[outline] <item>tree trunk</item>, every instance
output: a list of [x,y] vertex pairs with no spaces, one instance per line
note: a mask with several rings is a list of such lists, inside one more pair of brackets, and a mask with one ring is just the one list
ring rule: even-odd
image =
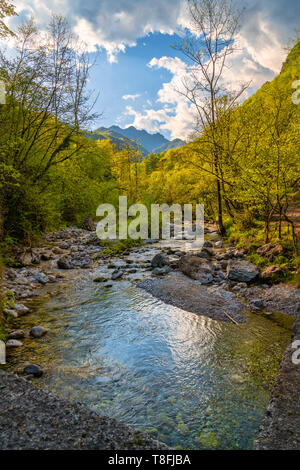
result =
[[219,179],[217,181],[217,188],[218,206],[218,223],[219,231],[221,236],[225,236],[226,235],[226,231],[224,226],[223,223],[223,211],[222,202],[221,185]]

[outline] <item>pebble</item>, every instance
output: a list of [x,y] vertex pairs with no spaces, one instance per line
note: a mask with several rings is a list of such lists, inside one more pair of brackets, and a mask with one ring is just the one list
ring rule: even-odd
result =
[[15,339],[9,339],[6,344],[6,347],[9,348],[15,348],[22,347],[23,345],[23,343]]
[[40,378],[43,374],[43,373],[42,369],[38,366],[34,364],[32,364],[25,367],[23,372],[26,374],[31,375],[37,378]]
[[10,339],[15,340],[23,339],[25,336],[25,332],[22,330],[18,330],[11,332],[8,336],[9,341]]
[[8,316],[10,315],[11,316],[14,318],[18,318],[18,314],[15,310],[9,309],[5,309],[4,312],[5,315]]
[[30,331],[30,335],[35,338],[40,338],[44,336],[48,333],[48,330],[47,330],[41,326],[34,326]]
[[118,271],[113,272],[111,278],[111,280],[115,280],[119,279],[123,276],[124,272],[122,270],[118,270]]
[[14,306],[14,310],[20,315],[24,315],[28,313],[29,313],[29,308],[25,306],[22,304],[15,304]]

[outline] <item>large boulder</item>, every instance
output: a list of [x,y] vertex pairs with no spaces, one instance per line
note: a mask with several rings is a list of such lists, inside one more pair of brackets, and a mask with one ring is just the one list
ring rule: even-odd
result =
[[259,271],[257,267],[253,264],[246,261],[234,261],[230,260],[228,264],[227,269],[227,275],[228,279],[237,282],[244,282],[248,283],[254,280],[258,277]]
[[268,259],[270,261],[274,260],[277,257],[283,255],[284,251],[284,247],[280,244],[273,244],[269,243],[257,249],[257,254]]
[[57,262],[58,268],[66,270],[73,269],[74,267],[72,263],[72,262],[71,258],[66,256],[66,257],[59,258]]
[[152,259],[151,264],[152,268],[164,268],[162,267],[169,265],[168,260],[165,256],[161,254],[158,254]]
[[192,255],[188,255],[181,258],[179,262],[178,266],[181,272],[191,278],[199,281],[203,284],[208,284],[213,281],[212,270],[211,266],[206,263],[204,259]]

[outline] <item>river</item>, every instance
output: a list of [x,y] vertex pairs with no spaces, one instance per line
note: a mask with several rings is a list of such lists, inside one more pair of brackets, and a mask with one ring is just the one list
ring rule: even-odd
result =
[[[283,353],[290,340],[292,319],[282,314],[264,315],[245,314],[247,322],[239,326],[210,320],[163,303],[136,286],[136,281],[152,274],[141,269],[122,280],[104,284],[91,282],[95,276],[109,273],[111,268],[102,265],[92,272],[86,274],[73,281],[62,284],[49,296],[32,302],[32,313],[20,320],[20,327],[25,329],[39,323],[50,330],[44,338],[37,340],[26,338],[26,350],[13,350],[9,365],[13,369],[29,362],[39,363],[45,371],[42,378],[34,381],[37,386],[69,399],[84,403],[98,412],[145,431],[171,446],[184,449],[251,449],[266,408]],[[127,256],[134,262],[150,259],[158,249],[149,246]],[[113,262],[121,266],[124,261],[119,259]]]

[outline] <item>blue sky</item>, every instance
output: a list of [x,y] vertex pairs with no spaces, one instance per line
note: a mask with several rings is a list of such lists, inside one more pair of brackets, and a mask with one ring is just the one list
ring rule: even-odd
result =
[[[171,48],[178,34],[189,27],[189,18],[184,0],[13,0],[20,16],[10,20],[10,27],[16,27],[19,22],[33,15],[41,28],[44,29],[52,12],[66,16],[75,34],[84,42],[93,59],[97,55],[97,64],[92,71],[90,86],[101,94],[96,110],[103,114],[94,127],[117,125],[124,127],[134,125],[138,128],[153,132],[159,131],[169,138],[187,138],[193,130],[194,122],[193,110],[187,101],[175,91],[180,85],[187,71],[187,66],[182,56]],[[295,28],[300,28],[300,0],[245,0],[243,3],[247,8],[244,14],[238,39],[239,51],[231,60],[230,67],[226,72],[226,80],[232,86],[251,80],[250,95],[266,81],[270,80],[279,72],[286,53],[283,48],[295,34]],[[241,0],[235,0],[240,7]]]
[[[175,35],[157,33],[150,33],[147,37],[139,39],[135,47],[129,47],[125,53],[120,53],[117,62],[109,62],[105,53],[103,50],[96,54],[96,64],[91,75],[91,87],[96,90],[100,90],[100,97],[97,107],[98,111],[103,113],[99,123],[105,127],[115,124],[125,127],[132,121],[131,117],[125,114],[127,106],[134,105],[134,108],[142,112],[144,108],[150,107],[157,110],[162,106],[156,102],[157,95],[164,82],[169,82],[173,75],[166,69],[156,70],[148,66],[153,57],[159,57],[164,56],[175,57],[179,54],[170,46],[174,43]],[[170,132],[164,131],[163,133],[170,138]]]

